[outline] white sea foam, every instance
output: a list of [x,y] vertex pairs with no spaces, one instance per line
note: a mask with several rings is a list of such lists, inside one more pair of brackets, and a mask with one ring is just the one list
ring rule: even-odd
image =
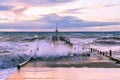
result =
[[16,68],[10,68],[6,69],[1,69],[0,72],[0,80],[5,80],[7,77],[8,76],[13,72],[16,71]]

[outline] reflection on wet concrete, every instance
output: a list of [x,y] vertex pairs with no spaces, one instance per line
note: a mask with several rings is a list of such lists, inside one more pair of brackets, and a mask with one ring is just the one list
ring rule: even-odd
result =
[[[24,68],[19,72],[15,71],[17,72],[14,73],[8,78],[5,80],[112,80],[116,79],[114,80],[119,80],[120,78],[119,73],[120,75],[120,69],[114,69],[116,68],[111,69],[107,69],[99,68],[101,69],[93,68],[30,68],[28,69]],[[107,72],[107,76],[106,74]]]

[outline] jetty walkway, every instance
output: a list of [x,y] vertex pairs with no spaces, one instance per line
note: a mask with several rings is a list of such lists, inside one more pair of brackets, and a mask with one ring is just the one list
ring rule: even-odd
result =
[[[30,59],[22,63],[17,66],[18,70],[11,74],[6,80],[78,80],[82,79],[87,80],[99,80],[100,77],[103,80],[113,80],[111,79],[116,78],[116,80],[120,78],[118,74],[120,73],[120,70],[117,68],[120,68],[119,61],[118,59],[113,58],[111,53],[105,53],[101,52],[96,49],[91,48],[91,56],[87,57],[83,56],[79,56],[79,55],[71,57],[62,57],[58,59],[45,60],[37,59]],[[113,70],[110,68],[116,68],[119,70]],[[109,77],[105,75],[107,74],[105,73],[109,73]],[[82,68],[84,67],[91,67],[89,68]],[[107,69],[101,69],[103,68],[109,68]],[[97,56],[95,55],[98,54]],[[94,69],[95,68],[97,69]],[[87,75],[88,74],[90,75]]]
[[[24,62],[20,64],[18,64],[17,68],[18,70],[11,74],[6,80],[99,80],[99,77],[102,80],[110,80],[117,79],[119,80],[120,78],[118,74],[120,74],[120,70],[104,69],[97,69],[98,68],[120,68],[120,60],[114,57],[113,58],[113,54],[111,50],[108,52],[101,51],[93,48],[89,48],[90,50],[90,55],[78,55],[66,56],[54,58],[40,59],[33,59],[31,58]],[[73,46],[73,44],[68,40],[64,38],[60,38],[60,40],[64,41],[71,46]],[[106,72],[108,74],[109,72],[109,76],[107,76],[106,77]],[[87,68],[82,68],[84,67],[89,67]],[[97,68],[95,69],[92,68]]]

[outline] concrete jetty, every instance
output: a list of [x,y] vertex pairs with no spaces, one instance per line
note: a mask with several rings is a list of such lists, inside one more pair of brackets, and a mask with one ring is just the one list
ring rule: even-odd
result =
[[[113,57],[112,54],[112,53],[111,49],[109,53],[108,53],[92,48],[90,48],[90,55],[88,56],[76,55],[70,56],[54,57],[55,58],[48,57],[33,59],[30,58],[30,59],[20,64],[18,64],[17,68],[18,70],[11,74],[6,80],[97,80],[101,78],[101,80],[110,80],[111,78],[110,74],[111,75],[116,78],[115,74],[114,76],[113,75],[113,71],[112,73],[110,69],[108,72],[108,70],[104,72],[104,69],[103,72],[98,71],[99,69],[91,71],[87,70],[83,70],[85,69],[82,67],[93,68],[120,68],[120,65],[117,64],[115,64],[120,62],[120,60]],[[67,44],[71,46],[73,46],[73,45],[70,41],[70,40],[65,37],[59,36],[58,35],[58,30],[56,30],[56,36],[53,36],[52,38],[53,42],[58,41],[63,41]],[[97,75],[99,77],[94,79],[93,78],[89,79],[86,78],[89,77]],[[106,73],[110,73],[109,78],[107,75],[106,77]],[[119,73],[120,73],[120,72],[116,72]],[[92,74],[96,74],[94,75]],[[90,75],[87,75],[88,74]],[[85,77],[82,77],[83,76]]]
[[120,69],[111,68],[107,69],[99,68],[100,69],[96,68],[36,68],[33,67],[29,68],[24,68],[20,71],[19,72],[17,71],[15,72],[5,80],[112,80],[116,79],[114,80],[119,80],[120,78],[119,73],[120,75]]
[[[85,80],[91,80],[86,78],[87,77],[92,76],[94,75],[91,75],[91,74],[101,74],[104,78],[102,79],[104,80],[105,77],[106,79],[106,70],[105,73],[103,69],[103,72],[97,71],[103,68],[104,66],[104,68],[109,68],[113,67],[116,68],[120,68],[120,66],[115,64],[114,62],[108,61],[104,61],[94,62],[90,61],[92,62],[86,61],[86,63],[83,59],[83,62],[78,61],[67,58],[68,59],[62,58],[59,60],[40,60],[42,59],[32,60],[30,61],[24,65],[19,69],[10,75],[6,80],[69,80],[73,79],[77,80],[81,79],[82,76],[84,76]],[[112,75],[113,77],[113,71],[112,73],[110,69],[108,72],[108,69],[107,69],[108,73]],[[95,71],[91,69],[95,68],[93,67],[97,68],[101,68],[96,70]],[[83,66],[84,67],[88,67],[90,68],[86,68],[84,69],[89,69],[89,70],[84,70]],[[111,77],[112,76],[107,77],[107,79]],[[86,75],[87,74],[89,73],[90,73],[90,74],[90,75]],[[88,71],[91,70],[93,71]]]
[[[49,57],[48,59],[38,59],[28,60],[20,64],[19,65],[18,70],[13,73],[9,76],[8,77],[6,80],[71,80],[73,76],[74,78],[74,79],[78,80],[82,78],[79,76],[83,76],[84,73],[84,76],[85,80],[89,80],[91,79],[86,79],[86,77],[93,76],[93,75],[85,75],[89,73],[90,73],[89,70],[91,70],[93,68],[120,68],[120,65],[117,65],[113,60],[113,62],[107,57],[100,54],[101,55],[93,56],[95,55],[87,57],[80,56],[66,57],[62,57],[55,59],[57,58],[51,59],[49,61]],[[106,71],[105,73],[103,69],[103,72],[100,72],[98,71],[99,69],[95,70],[94,72],[94,70],[90,72],[92,73],[90,74],[101,74],[104,78],[102,79],[106,78]],[[85,71],[81,69],[85,69],[83,67],[87,67],[90,69],[87,71],[85,70]],[[111,73],[112,77],[113,72],[107,70],[110,75]],[[107,77],[107,79],[109,78],[111,77]],[[68,72],[69,71],[71,72]]]

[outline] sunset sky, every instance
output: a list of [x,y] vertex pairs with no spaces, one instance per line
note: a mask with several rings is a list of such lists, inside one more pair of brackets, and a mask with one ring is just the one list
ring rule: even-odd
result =
[[56,26],[55,27],[56,22],[60,31],[120,31],[120,0],[0,0],[0,31],[54,31]]

